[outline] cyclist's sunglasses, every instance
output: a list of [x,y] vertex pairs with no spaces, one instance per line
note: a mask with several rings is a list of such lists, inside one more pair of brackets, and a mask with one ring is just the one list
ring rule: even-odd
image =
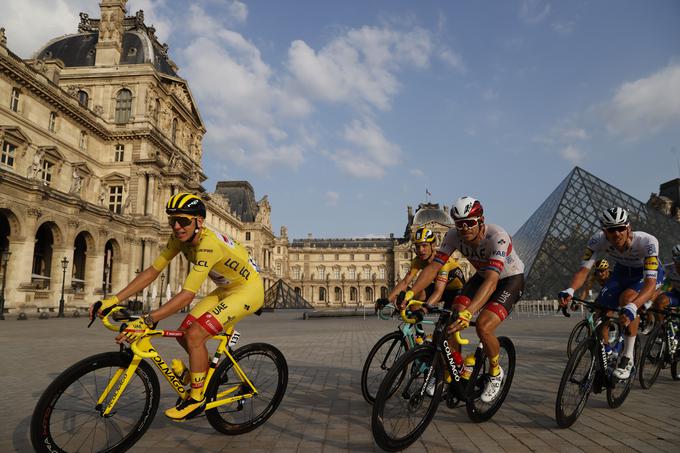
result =
[[605,228],[605,232],[606,231],[610,233],[619,232],[624,232],[628,227],[628,225],[622,225],[618,226]]
[[461,230],[465,228],[469,229],[473,228],[479,224],[479,218],[467,218],[469,219],[465,219],[455,220],[455,225],[458,230]]
[[196,217],[192,216],[182,216],[179,215],[175,216],[169,216],[168,218],[168,222],[171,227],[174,227],[175,223],[179,223],[180,227],[184,228],[190,225]]

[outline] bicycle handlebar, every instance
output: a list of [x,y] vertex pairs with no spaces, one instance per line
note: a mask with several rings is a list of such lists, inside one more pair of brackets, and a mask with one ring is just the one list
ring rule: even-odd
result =
[[[392,304],[388,304],[384,306],[379,310],[378,311],[378,315],[380,319],[385,320],[389,320],[393,315],[396,310],[395,306]],[[385,314],[386,310],[389,310],[389,315]]]
[[[570,303],[575,304],[581,304],[586,306],[591,309],[598,309],[617,312],[618,313],[622,313],[624,308],[613,308],[606,306],[600,304],[594,301],[590,301],[582,299],[576,297],[572,297]],[[562,306],[557,310],[561,310],[563,315],[570,318],[571,314],[567,312],[567,306]]]
[[[420,322],[423,322],[423,312],[419,310],[417,311],[412,311],[408,309],[414,304],[417,308],[424,307],[431,313],[435,314],[448,312],[453,313],[452,311],[438,308],[438,307],[427,304],[422,301],[412,300],[401,310],[400,314],[402,319],[405,323],[412,324]],[[469,340],[461,337],[460,331],[455,331],[454,337],[456,342],[461,345],[465,345],[469,343]]]

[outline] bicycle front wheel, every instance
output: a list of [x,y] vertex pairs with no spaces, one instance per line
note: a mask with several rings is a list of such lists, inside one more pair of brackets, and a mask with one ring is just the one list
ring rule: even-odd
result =
[[584,340],[590,336],[590,327],[588,321],[584,319],[577,323],[572,330],[568,340],[567,351],[567,355],[569,359],[573,352],[579,344]]
[[378,340],[369,353],[363,367],[361,377],[361,388],[364,399],[370,404],[373,404],[380,385],[389,370],[397,360],[407,349],[407,344],[400,331],[396,331],[389,333]]
[[[281,402],[287,388],[288,376],[288,367],[284,356],[278,349],[271,345],[264,343],[252,343],[237,349],[232,355],[245,375],[258,391],[254,396],[206,410],[206,416],[212,427],[223,434],[236,435],[249,432],[261,425],[273,414]],[[252,391],[246,382],[242,381],[230,360],[224,360],[217,368],[208,385],[206,395],[208,403],[220,399],[219,394],[230,389],[237,389],[224,396],[225,398],[248,394]]]
[[128,367],[132,358],[128,352],[108,352],[88,357],[67,369],[54,380],[43,393],[33,412],[30,428],[31,440],[36,452],[120,452],[129,449],[148,429],[157,411],[159,400],[159,384],[157,376],[149,364],[142,361],[111,412],[105,417],[102,412],[114,394],[117,385],[112,388],[102,404],[96,403],[117,371]]
[[596,347],[594,339],[589,339],[579,344],[568,361],[562,376],[557,393],[556,404],[556,420],[559,427],[566,428],[570,426],[577,420],[586,404],[592,389],[592,385],[595,373],[595,355]]
[[[434,346],[429,345],[413,349],[402,356],[388,372],[377,393],[371,418],[372,430],[376,442],[383,450],[396,451],[404,449],[416,441],[424,431],[434,416],[441,398],[444,385],[444,362]],[[429,394],[427,388],[430,381],[432,382]]]
[[666,342],[664,340],[663,325],[658,327],[649,335],[645,344],[640,362],[639,380],[642,388],[647,389],[651,388],[658,376],[663,365]]
[[498,410],[501,406],[508,393],[513,380],[516,361],[516,354],[514,345],[510,339],[506,337],[497,337],[500,345],[499,358],[499,364],[503,371],[504,375],[499,392],[495,398],[487,404],[480,399],[489,378],[488,370],[487,357],[483,349],[477,349],[475,360],[476,358],[475,366],[468,382],[466,407],[469,418],[473,421],[478,423],[489,420]]
[[633,359],[634,366],[628,378],[624,380],[619,380],[611,374],[610,380],[610,384],[607,388],[607,399],[608,405],[612,408],[616,408],[622,405],[630,391],[637,372],[637,367],[639,366],[641,358],[640,345],[640,341],[636,338],[634,350],[634,361]]

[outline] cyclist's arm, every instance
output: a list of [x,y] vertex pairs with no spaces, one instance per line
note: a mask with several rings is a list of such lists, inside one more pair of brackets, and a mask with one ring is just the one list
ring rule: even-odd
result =
[[477,312],[489,299],[495,290],[500,277],[500,273],[493,269],[488,269],[484,271],[484,279],[475,294],[468,308],[468,311],[473,314]]
[[590,269],[586,267],[581,267],[574,275],[571,280],[569,287],[574,289],[575,291],[582,287],[589,275]]
[[644,268],[644,276],[643,285],[638,294],[632,302],[638,308],[652,298],[656,292],[657,280],[659,269],[659,264],[658,257],[654,256],[649,256],[645,258],[643,270]]
[[438,305],[444,293],[444,291],[447,285],[448,279],[444,279],[442,282],[441,275],[436,278],[433,292],[427,300],[427,304],[432,305]]
[[160,271],[151,266],[146,269],[135,277],[126,287],[116,294],[118,300],[122,301],[146,288],[157,278],[160,273]]
[[177,312],[191,303],[195,296],[194,292],[184,289],[177,294],[159,308],[150,313],[154,321],[157,322],[170,316]]
[[412,281],[414,277],[416,272],[411,269],[409,271],[405,277],[399,282],[397,284],[389,294],[387,298],[390,302],[390,303],[394,303],[398,295],[401,291],[405,291],[408,287],[408,284]]
[[444,265],[440,263],[435,259],[424,268],[422,269],[417,278],[411,289],[412,292],[417,295],[431,284],[440,269]]

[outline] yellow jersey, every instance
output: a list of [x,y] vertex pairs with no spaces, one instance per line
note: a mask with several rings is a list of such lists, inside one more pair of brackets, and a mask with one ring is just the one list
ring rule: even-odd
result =
[[165,248],[151,266],[161,272],[180,251],[192,265],[184,284],[183,289],[196,293],[207,277],[211,278],[216,285],[221,287],[246,285],[251,279],[259,279],[259,270],[256,264],[247,251],[242,245],[225,235],[203,227],[200,236],[200,243],[196,246],[180,241],[172,234]]
[[[448,290],[459,290],[464,286],[465,282],[464,274],[457,260],[452,257],[450,257],[440,269],[434,281],[447,282],[445,289]],[[415,277],[417,273],[430,263],[415,256],[411,262],[409,273],[410,277]]]

